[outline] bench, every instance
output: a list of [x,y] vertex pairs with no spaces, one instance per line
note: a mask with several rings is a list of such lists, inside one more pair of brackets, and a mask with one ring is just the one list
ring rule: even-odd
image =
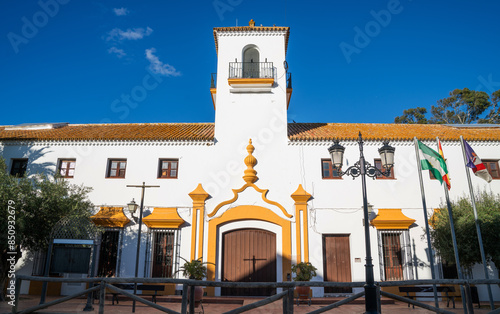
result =
[[[414,287],[404,286],[399,288],[399,292],[406,292],[406,297],[410,299],[423,298],[434,298],[434,295],[410,295],[410,293],[423,293],[421,292],[429,293],[433,293],[433,286],[416,286]],[[441,297],[447,298],[447,307],[449,307],[450,299],[453,304],[453,308],[455,308],[455,296],[447,294],[450,292],[455,292],[455,288],[452,286],[436,286],[437,292],[441,292]],[[443,297],[442,293],[446,293]],[[410,305],[408,302],[408,308]]]
[[[156,298],[158,294],[158,291],[163,291],[165,290],[165,286],[161,285],[150,285],[138,284],[137,287],[137,291],[142,291],[142,294],[138,294],[136,295],[147,296],[151,296],[154,303],[156,303]],[[134,288],[134,284],[114,284],[114,286],[120,289],[125,290],[133,290]],[[112,305],[114,305],[115,299],[117,304],[119,303],[118,300],[118,296],[120,293],[113,291],[109,291],[112,295]],[[144,293],[144,291],[154,291],[154,295],[153,293]]]

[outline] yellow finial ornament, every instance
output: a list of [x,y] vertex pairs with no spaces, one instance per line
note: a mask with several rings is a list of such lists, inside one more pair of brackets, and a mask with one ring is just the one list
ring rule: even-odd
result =
[[257,160],[256,159],[252,154],[253,153],[255,149],[253,145],[252,146],[252,141],[250,138],[249,143],[247,147],[247,151],[249,155],[244,159],[244,162],[248,169],[244,170],[244,174],[243,178],[245,182],[249,183],[253,183],[257,181],[259,179],[256,175],[257,171],[252,168],[257,164]]

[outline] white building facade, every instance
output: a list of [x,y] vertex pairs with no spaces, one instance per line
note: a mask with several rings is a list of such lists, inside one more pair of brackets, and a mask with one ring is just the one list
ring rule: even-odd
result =
[[[496,169],[491,184],[473,176],[474,188],[499,193],[500,128],[474,126],[316,123],[287,123],[287,112],[292,92],[286,60],[289,27],[256,27],[252,21],[247,27],[214,28],[214,35],[218,57],[217,74],[211,92],[216,115],[214,123],[103,124],[94,125],[48,124],[0,127],[0,150],[12,174],[19,171],[60,173],[72,183],[93,187],[90,197],[95,206],[94,222],[105,228],[98,251],[96,276],[130,277],[134,276],[138,224],[125,207],[134,198],[139,203],[140,190],[126,185],[159,185],[146,190],[144,219],[139,260],[139,277],[179,277],[178,270],[183,261],[200,258],[208,263],[208,281],[290,281],[292,263],[310,262],[319,269],[315,281],[365,281],[365,248],[362,205],[361,180],[336,176],[329,160],[328,148],[336,138],[346,147],[344,168],[359,160],[358,133],[363,135],[366,160],[373,165],[379,165],[378,149],[386,139],[396,148],[392,178],[376,178],[367,182],[368,200],[372,207],[370,231],[375,280],[431,279],[417,166],[413,141],[414,136],[435,149],[435,138],[440,137],[449,168],[452,186],[450,196],[452,200],[469,192],[459,139],[462,135],[491,169]],[[423,172],[429,214],[444,202],[443,186]],[[266,295],[271,291],[225,291],[221,289],[208,290],[209,295]],[[314,296],[353,291],[315,288]],[[33,274],[33,261],[25,261],[20,273]],[[63,286],[60,293],[67,294],[82,287]],[[496,301],[500,300],[500,291],[495,285],[493,291]],[[441,266],[437,259],[435,272],[442,277]],[[491,267],[491,278],[498,278],[497,269]],[[22,294],[34,288],[24,284]],[[166,293],[174,293],[175,286],[168,286]],[[486,299],[485,289],[480,287],[481,298]],[[485,278],[479,270],[476,278]]]

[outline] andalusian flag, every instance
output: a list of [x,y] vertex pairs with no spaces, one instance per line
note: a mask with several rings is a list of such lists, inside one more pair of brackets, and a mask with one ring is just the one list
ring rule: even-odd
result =
[[417,140],[422,170],[429,170],[434,176],[437,179],[443,184],[443,177],[447,176],[448,172],[446,164],[444,158],[438,153],[421,142]]
[[[451,189],[451,185],[448,173],[443,176],[443,180],[446,184],[449,191]],[[439,139],[437,139],[438,143],[438,147],[440,156],[444,159],[442,160],[446,160],[444,156],[444,154],[442,148],[441,143]]]

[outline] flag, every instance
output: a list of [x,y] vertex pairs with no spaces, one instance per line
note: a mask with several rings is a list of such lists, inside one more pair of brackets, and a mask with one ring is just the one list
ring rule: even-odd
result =
[[466,166],[472,168],[473,172],[476,176],[485,180],[489,183],[492,181],[492,178],[485,166],[477,155],[465,140],[463,140],[467,162]]
[[[451,185],[448,173],[443,176],[443,180],[446,184],[449,191],[451,189]],[[438,148],[440,156],[446,161],[442,148],[440,140],[438,138]]]
[[427,170],[431,171],[435,178],[439,180],[443,184],[443,176],[446,176],[448,172],[447,167],[445,161],[441,155],[421,142],[417,140],[419,150],[419,154],[421,162],[421,166],[422,170]]

